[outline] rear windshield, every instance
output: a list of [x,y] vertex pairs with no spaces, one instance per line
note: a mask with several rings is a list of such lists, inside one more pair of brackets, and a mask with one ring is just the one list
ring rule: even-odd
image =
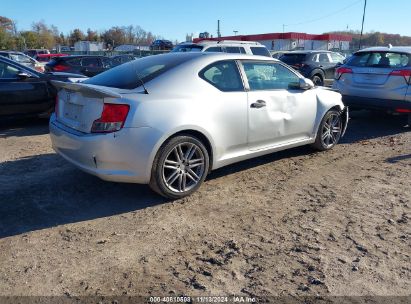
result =
[[305,54],[283,54],[279,59],[283,62],[289,64],[293,64],[305,62],[306,60],[307,55]]
[[201,52],[203,48],[203,46],[193,44],[191,45],[179,45],[175,47],[172,51],[173,52]]
[[388,52],[360,52],[352,55],[348,60],[346,65],[357,67],[367,67],[394,68],[411,67],[411,54]]
[[89,79],[83,82],[83,83],[110,87],[122,89],[133,89],[141,86],[141,82],[146,83],[161,75],[171,69],[188,60],[185,56],[179,57],[173,57],[171,60],[169,56],[155,55],[135,60],[113,68]]
[[253,55],[257,55],[271,57],[271,55],[268,50],[264,47],[251,47],[251,51]]

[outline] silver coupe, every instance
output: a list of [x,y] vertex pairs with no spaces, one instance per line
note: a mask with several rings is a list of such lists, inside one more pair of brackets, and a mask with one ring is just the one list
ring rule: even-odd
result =
[[313,83],[286,65],[272,58],[239,54],[205,53],[173,53],[142,58],[112,69],[80,83],[53,82],[59,89],[55,112],[50,119],[50,133],[53,147],[59,154],[82,170],[109,181],[149,184],[153,190],[166,197],[176,199],[189,195],[198,189],[210,171],[239,161],[298,146],[310,144],[318,150],[327,150],[335,146],[344,134],[348,119],[348,110],[341,101],[341,95],[330,89],[314,87]]

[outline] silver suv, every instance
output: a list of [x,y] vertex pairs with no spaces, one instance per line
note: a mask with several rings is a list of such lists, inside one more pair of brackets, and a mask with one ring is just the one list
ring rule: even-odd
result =
[[411,47],[374,47],[361,50],[353,54],[345,63],[336,70],[333,88],[339,90],[343,97],[343,103],[354,108],[384,110],[389,112],[406,113],[411,113]]
[[208,40],[206,41],[202,41],[198,43],[182,43],[176,46],[171,52],[215,52],[236,53],[240,53],[252,55],[257,55],[271,57],[270,53],[266,47],[259,42],[245,41],[224,40],[218,41],[212,41]]

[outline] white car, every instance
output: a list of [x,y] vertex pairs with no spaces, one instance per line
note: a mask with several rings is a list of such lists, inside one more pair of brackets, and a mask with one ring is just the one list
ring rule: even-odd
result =
[[230,53],[245,54],[263,56],[271,57],[271,54],[265,46],[258,42],[247,41],[223,40],[219,41],[205,40],[198,43],[182,43],[176,46],[171,52],[219,52]]
[[62,156],[79,168],[104,180],[148,184],[156,191],[165,197],[176,199],[190,194],[198,189],[210,171],[236,162],[293,147],[309,144],[320,150],[327,150],[336,145],[347,127],[348,112],[341,100],[341,95],[333,90],[314,87],[313,83],[279,61],[267,57],[236,54],[198,53],[172,53],[142,58],[122,65],[102,73],[81,83],[72,84],[60,82],[53,82],[59,89],[56,111],[50,119],[50,132],[53,148]]

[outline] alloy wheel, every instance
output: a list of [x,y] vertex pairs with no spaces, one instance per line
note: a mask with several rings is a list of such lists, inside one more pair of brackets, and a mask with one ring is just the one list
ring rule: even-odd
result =
[[340,116],[338,113],[331,113],[326,119],[323,124],[321,136],[321,140],[323,144],[327,149],[337,144],[340,138],[342,130],[342,124]]
[[182,193],[189,191],[195,187],[201,181],[205,171],[205,157],[200,147],[193,143],[185,142],[176,145],[167,155],[162,165],[162,175],[163,181],[167,188],[173,192]]

